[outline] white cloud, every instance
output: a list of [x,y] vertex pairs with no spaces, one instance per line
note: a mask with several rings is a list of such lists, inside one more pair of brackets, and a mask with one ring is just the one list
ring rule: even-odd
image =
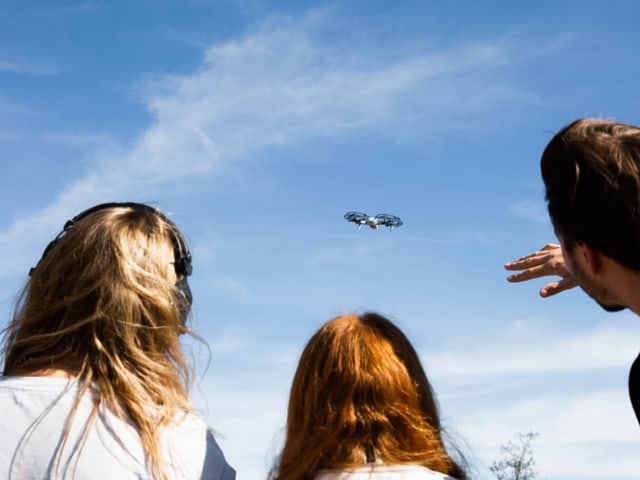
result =
[[207,373],[198,384],[192,396],[195,405],[202,412],[219,436],[219,442],[229,462],[237,469],[240,478],[254,479],[265,478],[279,448],[286,417],[289,388],[299,353],[299,346],[269,343],[258,334],[239,328],[229,327],[217,334],[210,344],[213,357]]
[[[320,47],[308,32],[291,25],[282,26],[267,22],[262,27],[238,40],[210,48],[201,71],[194,75],[160,78],[145,95],[149,108],[160,120],[160,125],[172,125],[175,118],[183,125],[198,125],[200,134],[206,133],[217,153],[224,159],[241,155],[272,145],[303,142],[309,138],[344,135],[358,129],[370,129],[398,136],[408,121],[414,124],[417,118],[425,120],[425,132],[432,131],[431,121],[461,118],[470,111],[506,103],[513,99],[508,92],[516,89],[512,86],[498,92],[492,71],[503,64],[506,51],[498,44],[481,44],[461,47],[455,46],[445,51],[409,53],[371,52],[355,47],[344,50]],[[467,74],[473,79],[462,80]]]
[[626,383],[626,373],[638,351],[640,332],[635,314],[612,316],[601,323],[573,333],[544,331],[540,319],[519,319],[499,333],[486,332],[481,342],[459,341],[455,348],[444,346],[442,351],[425,355],[425,363],[437,389],[445,418],[478,471],[476,477],[483,480],[493,478],[486,468],[500,455],[499,447],[519,434],[531,431],[539,433],[533,448],[540,478],[559,479],[597,478],[620,479],[635,478],[640,467],[635,454],[638,448],[637,423],[629,399]]
[[532,431],[540,434],[531,444],[537,468],[543,478],[636,478],[640,467],[640,461],[630,452],[638,450],[637,424],[629,403],[626,388],[611,390],[595,390],[583,395],[556,395],[552,393],[542,394],[518,400],[505,408],[485,405],[472,409],[465,415],[457,415],[456,420],[457,430],[468,445],[472,445],[472,456],[477,457],[475,466],[481,470],[500,457],[499,446],[515,439],[517,434]]
[[38,63],[32,60],[28,61],[24,60],[6,60],[0,59],[0,72],[10,73],[29,76],[34,76],[38,77],[43,76],[52,76],[60,74],[58,67],[48,64],[42,62]]
[[522,325],[519,321],[520,333],[516,335],[487,337],[482,342],[462,347],[457,351],[450,350],[440,353],[431,353],[426,356],[425,364],[441,377],[476,377],[480,375],[515,375],[539,373],[557,373],[623,367],[628,367],[637,354],[640,343],[640,329],[637,324],[637,318],[617,320],[609,319],[591,329],[564,335],[549,334],[545,335],[541,332],[532,332],[530,328],[522,329]]
[[[157,77],[139,86],[144,103],[152,115],[151,123],[130,146],[117,148],[108,139],[87,158],[87,170],[69,183],[48,207],[18,221],[0,234],[0,248],[17,253],[0,261],[0,276],[10,275],[23,268],[25,254],[35,248],[31,242],[42,243],[63,219],[96,202],[126,197],[146,198],[161,185],[178,184],[188,177],[210,177],[237,160],[259,159],[261,150],[274,145],[297,144],[319,137],[339,137],[358,131],[375,131],[398,137],[407,135],[407,124],[423,126],[424,131],[412,131],[417,138],[435,130],[457,128],[469,112],[509,105],[520,93],[515,85],[496,83],[496,70],[508,63],[509,52],[499,41],[453,46],[437,51],[369,50],[363,45],[328,46],[314,39],[315,22],[331,22],[330,18],[311,14],[302,22],[279,18],[267,21],[241,38],[208,48],[202,65],[191,75]],[[89,141],[99,140],[72,133],[45,136],[46,140]],[[5,63],[3,68],[35,73],[48,73],[45,69]]]
[[249,295],[249,291],[247,287],[242,284],[238,279],[232,278],[226,277],[228,278],[214,278],[209,282],[209,286],[216,291],[223,292],[233,296],[237,296],[245,298]]
[[108,133],[98,133],[75,131],[52,131],[50,132],[45,132],[40,135],[40,140],[44,142],[61,144],[74,147],[89,147],[93,146],[99,148],[104,149],[105,145],[110,145],[114,144],[114,141]]
[[29,107],[19,104],[11,100],[4,98],[0,97],[0,112],[1,112],[15,116],[30,116],[35,114],[35,111]]
[[103,7],[100,3],[96,2],[78,2],[80,3],[66,5],[60,4],[47,6],[43,11],[47,13],[65,15],[87,12],[92,11],[99,11]]
[[517,217],[542,223],[549,223],[549,218],[546,207],[543,201],[522,200],[513,204],[508,208],[511,214]]
[[[24,135],[21,133],[14,131],[6,131],[0,130],[0,143],[4,143],[17,142],[23,139]],[[2,111],[2,105],[0,105],[0,111]]]
[[[442,408],[445,426],[453,432],[455,441],[462,446],[477,473],[473,478],[490,480],[488,465],[499,456],[499,447],[520,432],[534,431],[540,433],[534,444],[534,453],[541,478],[558,479],[605,478],[625,479],[634,478],[631,472],[638,472],[637,447],[637,425],[624,383],[611,388],[600,384],[600,362],[628,369],[630,361],[627,354],[635,353],[640,342],[632,324],[638,319],[629,315],[566,337],[564,343],[569,351],[560,353],[562,342],[549,342],[553,335],[542,331],[533,339],[526,321],[518,321],[516,327],[504,335],[504,342],[495,342],[475,351],[468,351],[465,345],[457,345],[454,356],[467,367],[464,371],[437,359],[451,359],[452,346],[441,345],[443,352],[428,356],[424,363],[438,380],[434,383]],[[287,408],[287,393],[302,344],[285,346],[271,343],[260,335],[243,329],[229,328],[216,334],[220,341],[214,341],[212,370],[203,381],[200,394],[207,401],[207,418],[223,435],[221,442],[228,457],[246,478],[263,478],[278,449]],[[551,379],[565,369],[570,372],[590,371],[594,379],[584,385],[559,389]],[[518,352],[530,348],[539,354],[529,356],[514,368],[509,366]],[[590,352],[598,344],[610,345],[613,362],[598,351],[592,359]],[[498,364],[487,361],[508,348],[510,354]],[[548,375],[533,387],[528,381],[532,373]],[[518,373],[525,383],[509,385],[509,378]],[[474,385],[458,384],[455,378],[468,379],[474,374]],[[602,462],[613,455],[620,464],[608,465]],[[569,359],[576,355],[585,358],[583,362],[570,363]],[[617,358],[618,348],[628,352]],[[238,367],[238,359],[251,365]],[[479,388],[486,393],[481,396],[475,395]],[[549,363],[559,363],[558,368],[550,368]]]
[[[208,48],[201,66],[191,74],[159,76],[139,84],[138,91],[153,120],[129,146],[114,146],[109,140],[75,133],[44,135],[47,141],[102,143],[86,161],[87,169],[71,180],[49,206],[15,222],[0,234],[0,249],[13,253],[0,259],[0,277],[24,272],[32,251],[60,227],[67,217],[98,201],[135,196],[143,199],[163,185],[183,186],[185,178],[211,178],[237,161],[259,161],[263,150],[272,146],[302,144],[316,138],[337,138],[364,131],[416,141],[438,134],[465,129],[475,114],[496,110],[504,125],[506,109],[538,102],[536,96],[510,81],[513,57],[527,55],[515,39],[451,45],[441,50],[404,48],[374,49],[344,41],[336,47],[317,40],[314,30],[319,22],[331,23],[334,19],[311,14],[303,19],[271,19],[237,39]],[[270,448],[284,423],[288,385],[300,349],[267,344],[256,332],[216,331],[210,372],[201,383],[200,404],[214,427],[221,433],[221,444],[242,478],[263,478]],[[568,458],[571,472],[611,479],[607,472],[640,472],[633,460],[617,463],[593,454],[602,438],[623,444],[630,440],[629,403],[623,390],[594,390],[583,397],[542,393],[526,400],[517,395],[506,409],[473,402],[467,391],[466,413],[454,416],[461,433],[490,457],[490,450],[533,423],[540,432],[540,446],[562,446],[553,457],[541,456],[541,464],[557,473],[570,469],[560,464]],[[496,378],[535,373],[584,372],[609,367],[627,367],[640,342],[640,336],[630,324],[608,323],[585,333],[554,339],[531,334],[520,322],[517,334],[429,354],[425,364],[441,378],[466,380],[472,376],[488,390]],[[250,290],[233,276],[214,279],[214,287],[243,297]],[[514,214],[533,218],[541,216],[534,204],[514,204]],[[38,68],[5,63],[4,70],[37,74]],[[425,238],[421,241],[459,241],[474,237],[472,232],[449,239]],[[316,259],[333,260],[344,252],[319,251]],[[572,441],[584,448],[580,462],[573,461]],[[253,362],[249,370],[238,372],[239,361]],[[356,253],[370,256],[370,246],[357,246]],[[544,42],[534,42],[537,54],[545,54]]]
[[626,388],[599,390],[595,385],[593,390],[581,395],[573,394],[562,395],[551,392],[544,392],[519,399],[507,406],[499,405],[483,405],[481,408],[456,417],[456,422],[467,440],[476,447],[493,446],[510,439],[518,432],[535,431],[543,437],[538,440],[545,444],[563,444],[570,445],[602,442],[637,443],[637,425],[630,405]]
[[276,385],[271,388],[255,387],[242,391],[212,384],[203,394],[209,399],[204,409],[208,419],[219,436],[219,441],[229,462],[237,469],[239,478],[255,479],[264,478],[275,457],[286,420],[287,387]]

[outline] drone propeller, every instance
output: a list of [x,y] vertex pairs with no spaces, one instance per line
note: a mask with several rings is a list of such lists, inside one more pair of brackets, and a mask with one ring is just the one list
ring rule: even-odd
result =
[[344,218],[348,221],[362,225],[363,224],[367,223],[369,216],[363,213],[359,212],[349,212],[344,215]]
[[375,217],[380,224],[388,227],[391,229],[399,227],[403,225],[402,220],[398,217],[394,215],[388,214],[379,214]]

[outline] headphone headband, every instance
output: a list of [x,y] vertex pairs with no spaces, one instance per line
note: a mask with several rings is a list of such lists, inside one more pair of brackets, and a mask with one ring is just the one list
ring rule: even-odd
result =
[[134,202],[106,202],[89,208],[81,212],[65,223],[64,230],[65,231],[83,218],[101,210],[113,208],[131,208],[135,210],[147,211],[156,214],[172,227],[172,240],[174,248],[175,267],[178,277],[187,276],[191,275],[192,271],[192,258],[186,243],[175,224],[159,210],[146,204]]
[[134,210],[151,212],[157,215],[169,225],[171,226],[171,236],[174,253],[174,267],[178,280],[176,285],[183,298],[180,299],[180,308],[184,323],[191,308],[192,300],[192,295],[186,278],[191,275],[193,267],[192,264],[192,257],[186,243],[179,230],[173,222],[157,209],[145,204],[134,202],[108,202],[96,205],[81,212],[65,223],[62,231],[48,244],[43,253],[41,258],[36,266],[31,268],[29,272],[30,276],[62,236],[77,223],[86,217],[98,211],[113,208],[130,208]]

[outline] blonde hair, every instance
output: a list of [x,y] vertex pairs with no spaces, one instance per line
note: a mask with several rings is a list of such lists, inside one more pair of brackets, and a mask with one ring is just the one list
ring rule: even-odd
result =
[[310,480],[319,469],[348,469],[378,460],[386,464],[416,464],[463,479],[467,478],[464,471],[452,458],[445,447],[435,397],[416,353],[406,336],[388,319],[376,313],[367,313],[363,315],[347,314],[333,319],[320,328],[310,339],[301,356],[290,391],[285,443],[280,456],[270,475],[273,480]]
[[101,408],[108,408],[124,421],[131,421],[137,427],[146,456],[147,469],[153,478],[165,479],[158,428],[170,424],[178,414],[189,410],[188,390],[190,371],[179,344],[179,334],[189,331],[182,320],[174,270],[174,238],[181,233],[166,217],[149,207],[142,208],[126,205],[97,210],[78,221],[63,233],[47,250],[19,296],[11,322],[4,332],[4,375],[32,375],[52,368],[66,370],[78,379],[79,390],[65,427],[64,439],[57,453],[56,471],[58,471],[72,421],[82,396],[89,391],[93,399],[91,422],[95,420]]

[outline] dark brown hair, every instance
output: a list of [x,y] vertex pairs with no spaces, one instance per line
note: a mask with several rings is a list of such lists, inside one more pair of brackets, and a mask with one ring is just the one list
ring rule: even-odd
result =
[[541,171],[546,191],[549,213],[556,230],[563,238],[566,247],[570,250],[576,241],[583,242],[631,269],[640,271],[640,129],[627,124],[599,119],[579,119],[566,126],[555,135],[544,150],[541,161]]

